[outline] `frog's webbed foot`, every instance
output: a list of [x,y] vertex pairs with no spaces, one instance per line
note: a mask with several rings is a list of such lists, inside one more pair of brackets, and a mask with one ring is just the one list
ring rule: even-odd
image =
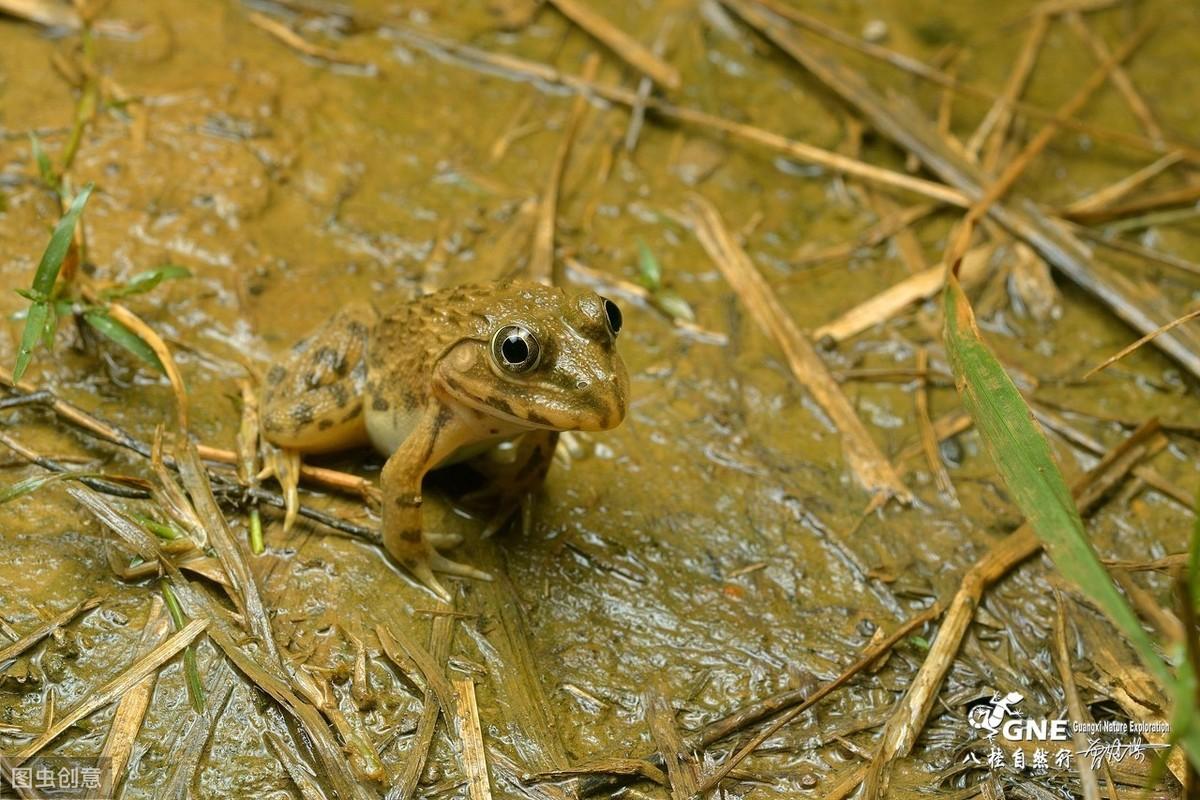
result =
[[257,477],[261,481],[274,476],[280,485],[285,502],[284,532],[289,531],[296,518],[299,506],[298,487],[301,463],[301,453],[297,450],[282,448],[268,447],[263,458],[264,466]]

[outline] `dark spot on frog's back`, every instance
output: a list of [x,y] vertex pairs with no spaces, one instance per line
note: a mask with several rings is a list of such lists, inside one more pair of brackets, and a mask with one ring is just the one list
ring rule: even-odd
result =
[[350,403],[350,394],[346,387],[340,383],[336,383],[331,386],[331,392],[338,408],[343,408]]
[[285,379],[287,375],[287,370],[281,365],[278,364],[271,367],[266,376],[266,384],[273,386],[277,385]]
[[300,425],[306,425],[311,423],[314,418],[313,410],[308,404],[300,403],[293,407],[290,413],[293,421]]
[[526,416],[530,422],[547,427],[552,427],[551,420],[538,412],[531,409],[526,412]]
[[322,431],[327,430],[334,426],[334,421],[326,418],[319,421],[318,425],[318,429]]
[[365,337],[369,334],[369,330],[367,326],[361,322],[357,321],[351,321],[347,328],[348,332],[353,336],[357,338]]
[[335,371],[341,359],[339,353],[333,348],[326,346],[321,346],[315,352],[313,358],[314,365],[327,368]]
[[383,412],[388,410],[390,406],[387,400],[380,396],[376,395],[372,400],[372,409],[375,411]]

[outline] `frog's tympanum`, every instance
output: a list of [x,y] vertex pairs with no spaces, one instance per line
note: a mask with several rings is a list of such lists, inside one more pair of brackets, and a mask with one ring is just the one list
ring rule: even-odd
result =
[[370,444],[389,457],[381,473],[383,541],[388,552],[435,592],[448,599],[433,572],[487,578],[487,574],[447,558],[433,548],[456,542],[458,538],[423,530],[421,482],[429,469],[479,455],[501,441],[517,440],[506,494],[519,498],[539,485],[548,469],[559,431],[612,429],[622,421],[627,407],[628,378],[615,344],[623,320],[616,304],[590,291],[567,291],[535,284],[513,283],[493,286],[466,286],[429,294],[381,316],[364,303],[347,306],[268,369],[263,390],[260,419],[265,438],[286,451],[321,453]]

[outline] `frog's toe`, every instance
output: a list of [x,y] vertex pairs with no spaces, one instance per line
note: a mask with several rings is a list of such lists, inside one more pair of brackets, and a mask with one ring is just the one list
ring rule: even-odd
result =
[[448,603],[452,602],[452,597],[437,579],[431,567],[433,559],[414,559],[403,562],[405,567],[424,585],[442,600]]
[[457,546],[462,543],[463,539],[462,534],[429,532],[425,532],[424,536],[431,546],[437,549],[447,549]]
[[430,566],[435,570],[451,575],[487,581],[492,581],[493,577],[488,573],[463,563],[454,561],[434,552],[429,561]]

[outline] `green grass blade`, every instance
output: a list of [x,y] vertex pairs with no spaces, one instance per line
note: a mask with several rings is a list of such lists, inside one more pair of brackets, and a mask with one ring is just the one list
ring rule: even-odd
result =
[[20,381],[32,359],[32,352],[42,337],[45,325],[49,317],[49,304],[41,301],[35,301],[30,307],[27,314],[13,370],[13,382]]
[[[1193,680],[1190,669],[1181,665],[1179,677],[1173,676],[1134,613],[1109,576],[1092,547],[1067,484],[1053,458],[1048,443],[1016,387],[980,336],[969,302],[956,280],[949,280],[944,295],[946,348],[964,407],[968,411],[1009,492],[1033,528],[1059,572],[1077,585],[1112,621],[1131,644],[1141,660],[1177,704],[1193,705],[1191,694],[1180,694]],[[1194,764],[1200,764],[1200,739],[1194,725],[1176,732]]]
[[[189,644],[184,650],[183,658],[185,676],[188,694],[194,710],[199,714],[204,713],[205,695],[202,682],[200,678],[194,644]],[[186,626],[188,621],[168,580],[164,578],[161,582],[161,588],[164,599],[176,630],[180,630]]]
[[168,264],[136,274],[122,285],[106,291],[103,295],[106,299],[116,299],[147,292],[153,289],[163,281],[191,277],[191,272],[187,268],[171,264]]
[[87,478],[96,478],[103,477],[102,473],[88,472],[69,472],[51,473],[34,476],[18,482],[0,490],[0,505],[5,504],[35,491],[48,484],[64,480],[79,480]]
[[165,369],[150,345],[123,325],[112,318],[102,309],[95,309],[84,312],[84,318],[92,328],[113,342],[147,363],[161,373],[165,374]]
[[639,283],[651,292],[657,291],[661,287],[662,281],[662,272],[660,263],[646,244],[639,239],[637,243],[639,256],[638,260],[639,272]]
[[20,380],[31,361],[33,351],[42,336],[48,341],[52,340],[54,329],[46,327],[55,321],[57,317],[51,317],[50,309],[46,301],[50,296],[73,237],[75,227],[93,189],[93,184],[89,183],[73,200],[67,212],[58,223],[42,256],[34,276],[29,295],[36,298],[27,315],[13,371],[13,381]]
[[36,270],[32,287],[34,291],[49,297],[53,288],[63,261],[69,249],[77,222],[95,186],[89,182],[74,198],[67,212],[60,220],[52,234],[49,242]]
[[30,134],[32,154],[40,176],[45,185],[57,192],[60,188],[60,182],[58,177],[55,173],[50,159],[43,149],[40,140],[34,132]]

